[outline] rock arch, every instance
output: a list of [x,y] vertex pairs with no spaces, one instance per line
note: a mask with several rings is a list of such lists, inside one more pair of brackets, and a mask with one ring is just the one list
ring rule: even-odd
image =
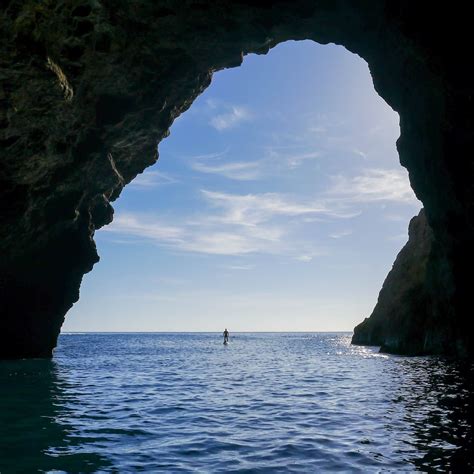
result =
[[[213,71],[239,65],[245,52],[266,53],[272,46],[287,40],[310,39],[323,44],[334,41],[367,60],[377,92],[400,114],[401,134],[397,144],[402,165],[409,170],[411,184],[426,210],[411,223],[410,239],[386,281],[373,316],[356,328],[354,342],[380,344],[387,351],[406,353],[447,353],[472,356],[469,312],[470,288],[468,274],[474,260],[472,248],[473,218],[472,160],[468,157],[473,148],[473,76],[464,66],[469,33],[468,16],[443,6],[403,0],[280,1],[210,0],[169,1],[73,0],[38,2],[31,0],[9,0],[0,13],[0,142],[1,150],[0,173],[0,357],[50,357],[66,312],[78,298],[82,275],[91,270],[98,258],[93,239],[94,230],[112,221],[111,203],[126,184],[157,159],[156,144],[166,135],[172,123],[209,84]],[[449,37],[441,34],[446,24],[457,28]]]

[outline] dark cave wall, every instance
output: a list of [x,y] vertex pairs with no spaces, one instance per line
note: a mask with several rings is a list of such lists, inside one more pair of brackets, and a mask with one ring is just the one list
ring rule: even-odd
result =
[[[125,185],[157,159],[156,144],[166,135],[174,119],[209,85],[213,71],[239,65],[245,52],[266,53],[270,47],[292,38],[339,43],[368,61],[377,92],[400,114],[401,135],[398,144],[401,163],[409,170],[412,186],[425,207],[426,219],[433,233],[422,286],[427,303],[402,318],[397,324],[412,326],[421,310],[425,321],[438,321],[430,327],[443,334],[443,344],[424,344],[428,333],[404,331],[405,336],[394,337],[393,308],[373,319],[386,330],[376,342],[390,351],[431,352],[473,354],[469,312],[464,311],[471,292],[466,277],[473,263],[472,238],[473,163],[468,153],[473,149],[473,75],[465,66],[469,40],[469,17],[458,8],[409,1],[283,1],[279,2],[241,1],[84,1],[7,1],[0,11],[0,220],[0,357],[50,356],[67,310],[77,301],[82,275],[91,270],[98,258],[93,239],[94,231],[112,220],[112,203]],[[374,343],[359,332],[357,343]],[[451,35],[439,34],[454,25]]]

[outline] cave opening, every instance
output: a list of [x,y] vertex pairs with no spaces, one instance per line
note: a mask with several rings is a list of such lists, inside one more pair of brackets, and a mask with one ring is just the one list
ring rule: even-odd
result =
[[[472,171],[469,160],[464,160],[472,143],[470,102],[472,78],[466,69],[464,51],[455,45],[466,44],[466,28],[456,28],[456,35],[440,40],[439,32],[448,20],[460,24],[458,11],[413,9],[411,4],[350,5],[346,3],[295,3],[251,4],[237,2],[164,8],[151,2],[136,8],[131,4],[96,3],[83,18],[73,8],[57,9],[50,3],[38,10],[34,4],[18,4],[6,10],[2,22],[9,57],[16,68],[5,69],[0,96],[6,107],[2,123],[2,139],[8,155],[2,163],[2,199],[10,204],[2,217],[1,310],[2,357],[50,357],[67,312],[78,299],[82,278],[99,260],[93,233],[113,221],[112,205],[126,185],[156,161],[156,144],[166,137],[172,124],[208,86],[213,72],[240,65],[244,54],[263,54],[284,41],[310,39],[322,44],[339,43],[368,62],[376,91],[400,116],[400,138],[396,141],[401,163],[409,172],[411,185],[425,208],[410,224],[408,244],[399,255],[382,288],[380,311],[356,327],[357,343],[375,344],[397,354],[445,354],[468,356],[472,354],[471,334],[469,277],[472,264],[472,211],[469,181]],[[115,97],[119,106],[105,114],[101,109]]]
[[[141,323],[138,307],[151,282],[155,298],[151,311],[156,321],[163,320],[162,306],[189,301],[189,290],[169,292],[186,278],[169,274],[182,258],[187,278],[200,259],[213,271],[213,289],[229,280],[220,263],[197,248],[182,230],[183,225],[200,230],[206,226],[236,222],[214,205],[231,197],[255,198],[264,188],[248,174],[264,156],[241,156],[249,138],[201,152],[178,153],[190,180],[166,171],[168,147],[166,139],[160,146],[162,163],[137,178],[116,202],[123,188],[154,163],[156,143],[163,141],[176,117],[184,113],[209,84],[213,72],[241,64],[242,54],[263,53],[286,40],[311,40],[342,45],[368,62],[376,91],[400,116],[399,158],[424,209],[410,224],[410,237],[385,280],[375,314],[355,328],[360,344],[377,342],[387,353],[472,357],[472,301],[473,233],[472,160],[468,160],[473,143],[473,72],[466,65],[471,19],[458,8],[409,2],[241,2],[92,2],[82,9],[73,2],[35,2],[11,0],[1,14],[2,68],[0,81],[1,201],[0,316],[0,359],[51,358],[65,315],[78,299],[81,281],[99,260],[93,236],[96,230],[102,262],[84,281],[83,297],[67,316],[64,329],[107,330],[107,321]],[[102,467],[102,454],[119,470],[162,468],[177,426],[173,419],[170,434],[161,423],[166,416],[160,408],[177,407],[186,432],[193,423],[200,438],[204,435],[202,411],[181,410],[211,393],[216,394],[212,433],[227,427],[231,435],[254,431],[268,421],[284,423],[267,427],[273,438],[256,459],[251,450],[263,442],[261,432],[249,433],[245,456],[252,455],[255,468],[268,468],[269,455],[277,454],[275,469],[283,467],[282,459],[298,455],[331,462],[337,452],[347,458],[336,465],[304,464],[310,470],[386,469],[472,470],[472,363],[443,357],[392,357],[345,346],[357,363],[333,350],[334,385],[329,385],[325,352],[309,357],[309,345],[321,347],[313,337],[295,336],[308,369],[283,335],[286,354],[270,344],[234,360],[237,371],[256,367],[264,370],[250,375],[238,373],[230,386],[226,361],[218,374],[215,358],[191,357],[180,339],[157,354],[153,339],[174,339],[162,334],[138,338],[133,335],[76,335],[60,345],[54,361],[15,361],[2,363],[4,385],[6,465],[31,469],[32,449],[50,458],[35,465],[58,470],[77,461],[77,471]],[[323,265],[327,256],[306,251],[285,255],[288,263],[276,265],[272,236],[295,248],[296,239],[266,232],[267,277],[284,276],[286,285],[271,289],[279,309],[290,284],[311,284],[312,292],[326,288],[309,277],[311,265]],[[238,100],[201,122],[219,138],[247,126],[256,134],[262,127]],[[130,193],[151,193],[158,179],[169,213],[159,226],[154,219],[123,219]],[[311,197],[298,195],[306,186],[265,190],[282,205],[295,221],[325,217],[312,214],[319,191],[313,182]],[[249,287],[268,280],[256,274],[266,266],[256,260],[254,247],[226,265]],[[289,445],[298,423],[282,414],[299,412],[305,428],[327,425],[329,440],[322,454],[320,431]],[[282,410],[271,410],[259,421],[247,407],[251,395],[259,408],[264,384],[272,398],[287,402]],[[307,156],[321,150],[315,146],[286,165],[284,177],[324,162],[323,157]],[[223,414],[232,414],[220,389],[231,387],[234,412],[249,416],[236,430],[220,422]],[[182,469],[183,452],[193,464],[200,450],[193,436],[187,448],[179,438],[171,465]],[[237,451],[222,443],[200,466],[222,468],[222,455],[239,462]],[[339,268],[338,293],[342,301],[344,276],[357,284],[376,271],[354,272]],[[386,220],[360,238],[373,253],[377,248],[370,239],[397,221]],[[145,438],[137,428],[137,416],[160,427]],[[197,322],[208,309],[194,298],[190,312]],[[336,244],[357,234],[353,228],[333,233]],[[193,115],[193,108],[175,123],[172,139]],[[194,200],[186,202],[183,181],[195,183]],[[238,352],[216,344],[214,353],[229,359]],[[105,325],[72,327],[84,315]],[[265,172],[266,184],[280,184],[273,166]],[[140,211],[155,214],[154,200],[141,201]],[[10,427],[15,413],[24,413],[20,431]],[[224,127],[228,118],[248,118],[233,129]],[[165,250],[173,255],[168,267],[155,256]],[[146,266],[170,271],[147,279]],[[248,179],[232,179],[222,173],[246,171]],[[206,284],[205,274],[197,272],[190,286]],[[157,434],[162,435],[167,453],[156,452]],[[214,198],[213,215],[205,214],[205,198]],[[292,391],[295,381],[312,384],[306,391]],[[226,239],[238,249],[240,235],[236,230]],[[225,320],[225,308],[218,311],[219,329],[230,324]],[[221,182],[211,189],[205,180],[220,174]],[[273,378],[279,366],[287,376],[287,383]],[[314,397],[326,402],[326,412],[315,409]],[[115,227],[103,228],[112,221],[112,202],[117,209]],[[65,426],[44,425],[45,414]],[[112,415],[111,432],[105,434],[104,418]],[[357,428],[347,444],[347,427],[355,423]],[[341,415],[335,424],[327,422],[326,413]],[[278,387],[299,397],[278,397]],[[319,387],[308,376],[320,370]],[[255,364],[255,354],[268,358],[266,364]],[[292,273],[291,265],[299,265],[307,274]],[[155,411],[148,403],[151,397],[161,402]],[[289,157],[279,151],[270,164]],[[366,314],[372,310],[382,273]],[[303,177],[316,180],[319,175],[314,169]],[[216,248],[216,239],[207,239],[207,250]],[[181,201],[185,216],[170,204]],[[167,391],[171,380],[178,382],[177,391]],[[174,378],[187,372],[190,384]],[[124,233],[124,223],[135,230],[134,236]],[[266,199],[267,208],[275,210],[275,199]],[[286,98],[280,92],[275,98],[283,107]],[[313,452],[306,443],[310,437],[317,443]],[[365,157],[351,153],[351,164]],[[318,243],[319,234],[313,230],[311,244]],[[30,395],[42,398],[44,403],[34,404]],[[301,395],[311,402],[303,411]],[[203,304],[217,301],[208,293]],[[195,337],[213,341],[216,334]],[[134,288],[143,292],[127,300]],[[252,212],[253,227],[262,227]],[[352,417],[340,407],[350,405]],[[110,410],[112,399],[121,410]],[[375,422],[368,434],[368,418]],[[216,85],[225,72],[216,74]]]
[[241,67],[216,72],[212,83],[195,101],[189,110],[176,120],[167,139],[159,144],[160,160],[129,184],[115,203],[114,223],[98,231],[95,237],[102,260],[83,281],[80,299],[68,314],[62,331],[215,331],[226,325],[237,331],[347,331],[371,313],[384,278],[407,237],[407,223],[421,207],[409,185],[407,172],[400,166],[395,144],[399,135],[398,116],[375,92],[367,63],[341,46],[320,44],[309,40],[282,42],[265,55],[247,55]]

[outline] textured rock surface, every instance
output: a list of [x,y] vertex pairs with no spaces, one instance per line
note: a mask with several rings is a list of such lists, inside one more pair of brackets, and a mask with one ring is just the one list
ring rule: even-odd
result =
[[[401,163],[408,168],[413,188],[423,202],[434,237],[423,284],[429,301],[421,310],[421,319],[444,322],[436,325],[447,337],[449,352],[472,353],[469,312],[464,311],[470,297],[469,271],[473,266],[473,159],[473,76],[465,64],[470,27],[469,18],[459,8],[418,2],[388,0],[292,1],[127,0],[14,0],[3,2],[0,12],[0,209],[0,357],[50,356],[66,312],[77,299],[82,275],[91,269],[98,258],[93,239],[94,230],[112,221],[111,201],[118,197],[123,186],[157,159],[156,144],[167,135],[171,123],[209,85],[213,71],[239,65],[245,52],[266,53],[271,46],[291,38],[339,43],[368,60],[377,92],[401,115],[401,136],[398,142]],[[404,330],[406,341],[378,340],[392,350],[430,350],[423,332]],[[399,324],[409,327],[420,317],[407,312]],[[392,328],[387,313],[375,319]],[[419,308],[406,302],[405,308]]]
[[416,354],[445,351],[444,337],[450,333],[446,328],[437,327],[430,315],[430,298],[427,280],[428,261],[433,247],[433,233],[426,220],[423,209],[419,215],[412,219],[409,226],[409,239],[407,243],[398,255],[392,269],[388,275],[380,292],[377,304],[374,309],[373,313],[354,329],[353,344],[381,345],[383,351],[407,354]]

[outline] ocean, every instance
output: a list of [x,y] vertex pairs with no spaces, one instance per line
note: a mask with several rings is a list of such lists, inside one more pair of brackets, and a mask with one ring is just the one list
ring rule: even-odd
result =
[[354,472],[473,471],[473,364],[436,357],[405,357],[379,354],[376,348],[350,346],[351,333],[231,333],[230,344],[223,346],[221,333],[170,333],[104,334],[62,334],[53,360],[0,361],[0,472],[311,472]]

